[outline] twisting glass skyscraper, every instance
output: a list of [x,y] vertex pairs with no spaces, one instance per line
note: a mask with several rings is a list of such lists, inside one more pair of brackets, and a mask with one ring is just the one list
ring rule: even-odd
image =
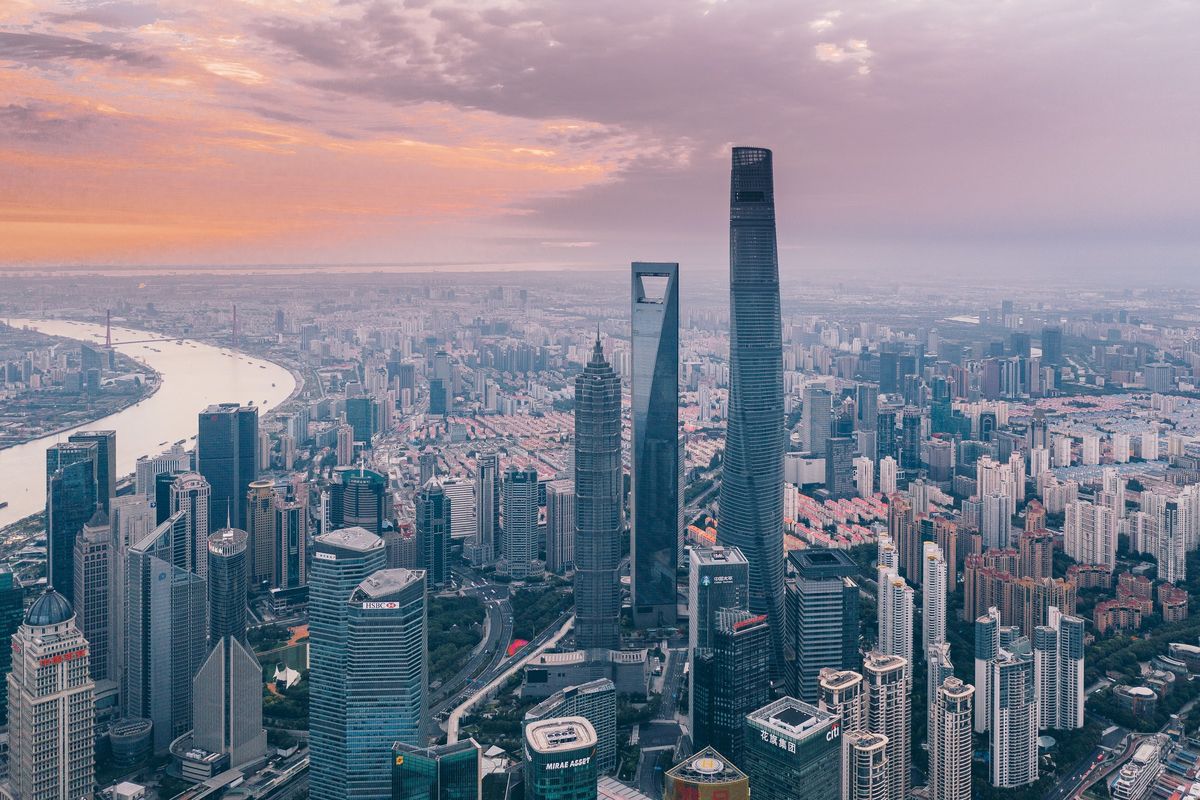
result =
[[783,474],[784,430],[781,322],[771,150],[738,146],[732,156],[730,231],[730,385],[718,532],[720,543],[739,547],[750,563],[750,610],[769,615],[775,673],[782,669],[782,643],[784,628]]
[[640,627],[672,625],[676,622],[676,582],[679,529],[679,316],[678,263],[632,263],[632,355],[633,365],[631,389],[632,417],[632,588],[634,621]]
[[605,359],[598,335],[592,356],[584,371],[575,380],[575,466],[576,514],[575,567],[576,641],[579,648],[618,648],[620,603],[618,569],[621,552],[621,536],[623,511],[621,392],[620,379]]

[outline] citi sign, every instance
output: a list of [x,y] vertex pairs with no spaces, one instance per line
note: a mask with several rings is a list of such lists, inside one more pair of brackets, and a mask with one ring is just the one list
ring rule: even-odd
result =
[[840,737],[840,722],[835,721],[831,726],[830,730],[826,733],[825,737],[826,741],[832,741]]

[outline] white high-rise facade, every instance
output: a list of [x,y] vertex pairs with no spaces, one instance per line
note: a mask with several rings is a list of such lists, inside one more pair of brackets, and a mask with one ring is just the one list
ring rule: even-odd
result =
[[852,465],[856,489],[859,496],[864,498],[871,497],[874,493],[874,462],[866,456],[857,456],[852,461]]
[[1033,653],[1039,712],[1039,728],[1064,730],[1082,728],[1084,724],[1085,689],[1084,684],[1084,619],[1064,614],[1056,607],[1052,606],[1048,610],[1048,625],[1035,627]]
[[843,743],[843,800],[889,800],[891,787],[888,754],[889,737],[872,732],[847,730],[842,733]]
[[911,687],[906,676],[911,672],[909,663],[899,656],[885,654],[873,651],[864,658],[864,674],[868,688],[868,726],[870,731],[888,738],[885,750],[887,758],[888,798],[908,798],[910,779]]
[[1111,507],[1083,501],[1075,501],[1066,505],[1064,527],[1064,552],[1079,563],[1104,565],[1111,569],[1115,568],[1117,544],[1117,519]]
[[936,643],[945,641],[947,615],[948,569],[946,561],[941,550],[935,542],[925,542],[924,547],[924,564],[922,574],[922,652],[927,652],[930,646]]
[[992,786],[999,788],[1012,788],[1035,782],[1039,776],[1038,751],[1038,704],[1036,695],[1034,662],[1027,639],[1020,637],[1006,648],[1002,647],[996,659],[991,664],[990,706],[991,728],[990,746],[991,760],[990,772]]
[[1014,508],[1013,501],[1010,495],[1006,493],[981,494],[982,506],[980,525],[980,530],[985,548],[1005,548],[1010,546],[1011,540],[1011,519]]
[[954,677],[948,677],[938,689],[932,702],[928,724],[929,736],[929,787],[931,800],[969,800],[972,796],[972,727],[974,687]]
[[898,469],[898,465],[894,458],[890,456],[886,456],[879,461],[879,490],[882,494],[890,496],[897,491]]
[[33,603],[13,639],[13,664],[7,679],[9,710],[9,766],[11,787],[16,800],[79,800],[92,797],[94,788],[94,683],[89,674],[89,646],[76,624],[76,618],[68,600],[50,588]]
[[882,654],[901,657],[905,660],[905,678],[910,689],[912,677],[914,591],[895,571],[881,566],[878,575],[878,630],[877,649]]

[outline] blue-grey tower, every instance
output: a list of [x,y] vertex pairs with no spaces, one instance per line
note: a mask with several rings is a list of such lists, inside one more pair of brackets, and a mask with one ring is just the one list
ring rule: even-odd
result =
[[350,766],[348,760],[351,732],[348,728],[347,706],[348,630],[351,595],[369,576],[387,567],[383,539],[361,527],[351,527],[319,536],[314,539],[314,557],[309,582],[310,652],[310,796],[315,800],[344,800]]
[[576,644],[583,649],[619,649],[620,591],[618,569],[621,553],[621,535],[623,524],[623,502],[621,396],[621,381],[605,358],[597,335],[591,359],[575,383],[575,480],[576,498],[575,565]]
[[771,631],[773,674],[781,674],[783,662],[784,602],[783,485],[784,427],[780,303],[771,150],[737,146],[732,153],[730,229],[730,382],[727,431],[718,523],[719,542],[740,548],[750,564],[750,610],[768,615]]
[[632,270],[632,472],[631,509],[632,589],[634,621],[640,628],[675,624],[676,620],[676,581],[679,541],[679,317],[678,263],[632,263]]

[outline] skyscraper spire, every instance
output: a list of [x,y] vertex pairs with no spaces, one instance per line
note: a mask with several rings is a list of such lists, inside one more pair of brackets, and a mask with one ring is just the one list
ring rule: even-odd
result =
[[730,382],[727,431],[718,523],[719,542],[739,547],[750,563],[750,610],[769,615],[772,641],[773,674],[782,674],[784,614],[783,475],[784,431],[781,324],[771,150],[738,146],[733,149],[730,200]]

